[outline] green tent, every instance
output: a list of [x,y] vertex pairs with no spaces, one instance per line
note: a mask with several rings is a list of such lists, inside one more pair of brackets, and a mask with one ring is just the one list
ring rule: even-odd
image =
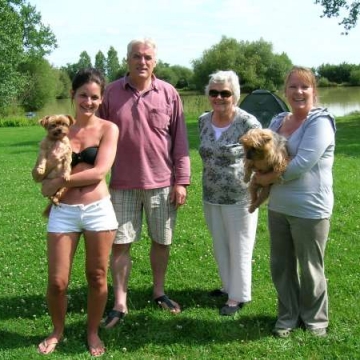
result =
[[255,116],[261,123],[264,129],[268,127],[273,116],[282,112],[289,111],[287,104],[279,97],[275,94],[267,90],[262,90],[258,89],[260,90],[255,90],[244,98],[240,104],[240,108]]

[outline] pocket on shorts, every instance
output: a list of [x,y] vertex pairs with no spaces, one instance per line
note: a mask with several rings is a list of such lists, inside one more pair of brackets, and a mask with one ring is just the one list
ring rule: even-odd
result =
[[164,108],[155,108],[150,111],[149,121],[149,125],[153,128],[161,129],[165,129],[168,128],[170,121],[170,112],[168,109]]

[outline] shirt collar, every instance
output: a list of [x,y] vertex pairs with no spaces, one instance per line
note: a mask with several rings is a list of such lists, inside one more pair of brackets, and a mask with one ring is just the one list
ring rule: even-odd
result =
[[[154,74],[152,74],[151,79],[151,86],[149,90],[155,89],[154,90],[158,91],[158,80]],[[129,80],[129,73],[127,73],[125,77],[123,85],[125,89],[129,87],[133,88]]]

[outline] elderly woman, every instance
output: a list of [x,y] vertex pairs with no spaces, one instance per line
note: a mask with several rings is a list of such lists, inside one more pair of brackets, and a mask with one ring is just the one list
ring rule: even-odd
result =
[[220,315],[231,316],[241,309],[245,303],[251,301],[252,256],[256,233],[258,210],[251,214],[248,210],[250,202],[247,186],[243,181],[244,173],[243,157],[244,153],[243,148],[238,139],[250,129],[262,127],[255,117],[240,109],[237,105],[240,98],[240,88],[238,76],[232,71],[219,71],[209,76],[210,80],[205,90],[207,96],[212,107],[212,111],[201,115],[199,119],[200,143],[199,151],[203,164],[203,206],[206,222],[212,237],[214,253],[222,283],[222,287],[211,292],[213,296],[227,296],[227,301],[220,310]]
[[289,73],[285,81],[285,95],[292,112],[285,112],[276,116],[269,125],[272,130],[287,138],[289,152],[292,159],[284,173],[272,173],[256,176],[260,185],[267,185],[274,182],[269,196],[268,217],[270,236],[270,257],[272,278],[278,295],[278,316],[273,333],[279,337],[288,337],[293,329],[303,325],[314,336],[326,336],[328,324],[328,303],[327,286],[324,270],[324,258],[334,200],[332,186],[332,168],[334,159],[335,139],[335,118],[324,108],[316,107],[317,90],[315,77],[310,69],[296,66]]

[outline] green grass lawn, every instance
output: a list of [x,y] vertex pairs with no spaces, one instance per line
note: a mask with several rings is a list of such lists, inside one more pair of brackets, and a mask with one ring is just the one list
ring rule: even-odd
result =
[[[330,301],[330,324],[328,337],[321,339],[312,337],[306,332],[297,329],[289,339],[272,338],[271,331],[276,317],[276,295],[269,275],[269,253],[266,206],[262,205],[253,260],[253,301],[233,318],[220,317],[217,312],[223,301],[209,298],[208,292],[220,285],[212,251],[212,244],[203,219],[201,200],[201,162],[197,152],[198,140],[196,118],[188,118],[188,123],[192,168],[192,184],[189,188],[188,204],[180,210],[167,278],[167,293],[182,305],[183,312],[175,317],[157,309],[151,301],[151,274],[148,257],[149,241],[144,233],[142,242],[133,246],[133,268],[129,285],[129,313],[124,323],[110,331],[101,330],[101,335],[107,347],[107,352],[102,359],[350,359],[360,359],[359,263],[360,245],[359,237],[360,195],[358,187],[360,183],[360,114],[338,119],[337,145],[334,173],[335,206],[326,257],[326,264]],[[52,330],[45,299],[47,277],[46,256],[46,221],[40,216],[47,202],[40,194],[39,186],[31,180],[31,171],[37,156],[38,144],[45,132],[40,126],[0,128],[0,179],[0,359],[39,359],[44,357],[36,353],[37,344]],[[81,244],[75,260],[69,292],[69,304],[65,340],[50,357],[54,359],[90,359],[86,346],[86,283],[84,273],[84,252]],[[113,301],[111,285],[108,309]]]

